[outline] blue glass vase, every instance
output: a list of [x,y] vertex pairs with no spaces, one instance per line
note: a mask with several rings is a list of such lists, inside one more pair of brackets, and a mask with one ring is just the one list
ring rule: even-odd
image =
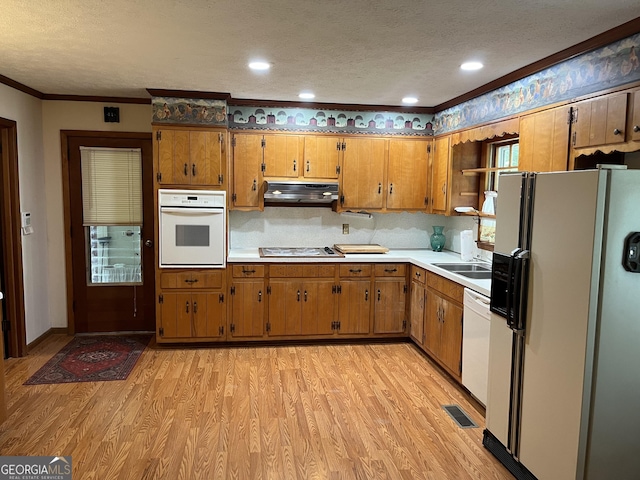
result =
[[436,252],[439,252],[443,250],[446,240],[444,233],[443,235],[444,226],[433,226],[434,233],[430,237],[430,242],[432,250]]

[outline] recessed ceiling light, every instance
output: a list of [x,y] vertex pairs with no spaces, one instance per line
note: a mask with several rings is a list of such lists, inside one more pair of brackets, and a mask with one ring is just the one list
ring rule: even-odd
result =
[[418,102],[418,99],[415,97],[409,96],[402,98],[402,103],[409,104],[414,104]]
[[310,99],[314,99],[316,95],[310,92],[303,92],[299,94],[299,98],[302,99],[308,100]]
[[478,70],[482,68],[483,68],[483,64],[479,62],[465,62],[459,67],[463,70],[468,71]]
[[252,61],[254,62],[250,62],[248,66],[253,70],[261,71],[268,70],[269,70],[270,66],[271,65],[267,62],[261,61]]

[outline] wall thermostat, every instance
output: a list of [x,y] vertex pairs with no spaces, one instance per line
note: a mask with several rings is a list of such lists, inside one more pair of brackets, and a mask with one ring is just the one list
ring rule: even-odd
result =
[[33,233],[33,228],[31,222],[31,213],[29,212],[22,212],[21,217],[21,228],[23,235],[28,235]]

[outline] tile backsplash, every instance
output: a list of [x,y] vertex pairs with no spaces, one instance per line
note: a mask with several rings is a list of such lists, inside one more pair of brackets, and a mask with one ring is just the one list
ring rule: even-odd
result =
[[[389,248],[430,248],[429,238],[435,225],[445,225],[444,233],[447,239],[445,249],[460,252],[460,232],[466,229],[477,230],[477,225],[472,217],[449,217],[419,213],[407,213],[371,214],[371,218],[336,213],[327,208],[305,207],[266,207],[264,212],[229,211],[230,248],[234,249],[276,246],[291,246],[312,247],[332,245],[338,243],[370,243],[379,244]],[[342,234],[343,224],[349,224],[349,235]]]

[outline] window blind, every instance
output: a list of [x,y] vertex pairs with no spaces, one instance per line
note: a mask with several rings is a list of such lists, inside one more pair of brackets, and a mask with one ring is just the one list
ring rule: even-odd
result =
[[82,188],[83,206],[83,225],[137,225],[142,226],[142,182],[141,149],[100,148],[92,147],[80,147],[81,155]]

